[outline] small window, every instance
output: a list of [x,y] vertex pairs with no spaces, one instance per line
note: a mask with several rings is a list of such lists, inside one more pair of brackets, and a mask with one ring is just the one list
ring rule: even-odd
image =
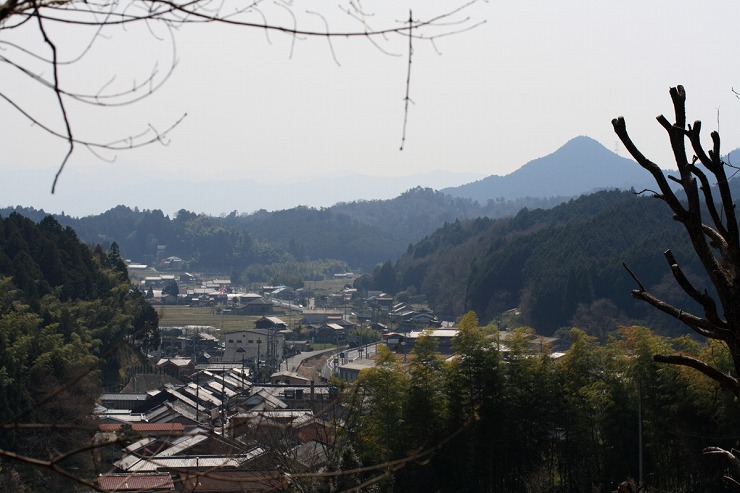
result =
[[235,341],[233,339],[229,339],[228,342],[228,343],[232,343]]
[[240,340],[239,338],[237,341],[237,344],[241,344],[242,342],[241,338]]
[[253,344],[253,340],[248,340],[249,345],[250,344]]

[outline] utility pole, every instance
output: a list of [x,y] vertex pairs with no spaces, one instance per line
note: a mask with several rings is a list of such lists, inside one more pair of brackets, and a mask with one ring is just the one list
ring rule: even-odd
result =
[[643,438],[642,427],[641,392],[641,382],[638,381],[638,487],[642,489],[643,481]]
[[222,363],[222,379],[221,410],[222,408],[221,423],[221,435],[224,436],[225,434],[225,423],[228,410],[226,406],[225,384],[226,370],[225,365],[226,364]]
[[258,345],[257,351],[256,370],[257,375],[256,376],[257,381],[259,378],[259,374],[260,356],[260,352],[261,338],[258,337],[257,342],[257,347]]

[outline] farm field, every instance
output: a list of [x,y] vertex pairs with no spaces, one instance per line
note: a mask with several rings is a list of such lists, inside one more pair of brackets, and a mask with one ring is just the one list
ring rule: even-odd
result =
[[[159,327],[179,327],[188,325],[211,326],[224,333],[234,332],[254,327],[254,322],[262,316],[258,315],[245,316],[239,315],[230,315],[228,308],[224,312],[220,306],[210,307],[192,307],[185,305],[154,305],[159,317]],[[339,292],[348,284],[352,284],[352,279],[328,279],[320,281],[306,281],[306,287],[317,293],[326,294]],[[292,311],[276,306],[276,312],[269,315],[281,318],[290,328],[294,328],[302,318],[300,313]],[[137,272],[142,279],[144,275],[156,275],[157,272]],[[183,284],[180,289],[187,289]]]
[[[234,332],[254,327],[254,322],[259,319],[260,315],[245,316],[239,315],[230,315],[228,310],[224,313],[220,307],[197,307],[170,305],[154,306],[158,314],[160,327],[178,327],[189,325],[212,326],[224,333]],[[300,314],[293,312],[289,314],[277,313],[269,315],[280,318],[287,323],[290,328],[294,327],[300,319]]]
[[260,318],[260,316],[240,316],[223,313],[220,307],[198,307],[167,305],[155,306],[159,317],[159,323],[160,327],[176,327],[188,325],[212,326],[225,333],[232,332],[254,327],[254,321]]

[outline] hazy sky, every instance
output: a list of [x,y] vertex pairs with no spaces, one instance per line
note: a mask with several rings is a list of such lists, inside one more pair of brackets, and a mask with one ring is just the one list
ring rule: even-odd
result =
[[[740,103],[731,90],[740,87],[740,3],[727,1],[492,1],[475,3],[453,19],[470,18],[467,25],[485,22],[471,31],[414,44],[406,148],[400,152],[407,64],[407,38],[396,36],[377,40],[384,52],[366,39],[296,39],[280,33],[215,25],[186,25],[174,33],[174,46],[162,28],[110,28],[81,62],[60,68],[62,82],[88,92],[129,88],[155,70],[159,81],[174,58],[178,65],[163,87],[148,98],[127,107],[99,109],[70,104],[70,116],[77,137],[106,141],[138,133],[151,125],[161,131],[187,112],[188,116],[169,136],[168,145],[103,155],[104,160],[82,148],[76,151],[53,199],[48,196],[55,168],[64,155],[65,145],[23,119],[11,106],[1,99],[0,144],[0,206],[17,204],[19,190],[23,190],[22,205],[44,204],[55,213],[54,205],[88,199],[69,183],[82,173],[92,183],[120,182],[110,200],[128,205],[127,192],[138,181],[167,178],[206,182],[229,179],[289,180],[312,172],[331,173],[350,170],[369,175],[411,175],[440,169],[484,175],[509,173],[529,161],[550,153],[575,136],[587,135],[624,155],[611,128],[611,118],[624,115],[634,139],[647,155],[667,168],[671,162],[666,136],[654,117],[672,112],[668,87],[682,83],[688,92],[688,120],[702,119],[706,130],[721,129],[725,152],[740,146]],[[361,28],[333,2],[297,1],[262,5],[261,11],[271,23],[289,26],[292,22],[286,6],[296,15],[299,28],[325,30],[322,19],[305,10],[321,11],[332,30]],[[8,66],[0,67],[0,91],[60,130],[61,119],[50,95]],[[411,8],[416,19],[444,12],[455,5],[450,1],[393,1],[361,2],[373,28],[405,21]],[[60,51],[70,57],[82,48],[92,33],[78,28],[54,32]],[[28,31],[0,31],[0,41],[38,47],[38,35]],[[30,171],[23,187],[6,178],[20,170]],[[358,182],[358,198],[372,195]],[[18,53],[4,45],[0,55]],[[188,206],[186,202],[171,205],[170,211]]]

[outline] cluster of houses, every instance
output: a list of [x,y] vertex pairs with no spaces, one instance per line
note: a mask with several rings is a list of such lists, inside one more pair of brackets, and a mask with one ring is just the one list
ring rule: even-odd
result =
[[[243,315],[272,313],[273,303],[262,295],[254,293],[232,293],[230,279],[213,279],[205,281],[201,281],[188,272],[177,275],[171,274],[161,274],[154,276],[148,276],[141,280],[139,288],[144,292],[152,303],[170,305],[207,306],[222,305],[239,307]],[[172,289],[173,284],[178,289]]]
[[[254,321],[254,328],[225,334],[220,341],[211,327],[190,326],[162,329],[163,358],[156,362],[156,372],[132,374],[126,387],[119,392],[101,394],[95,413],[99,424],[96,436],[95,459],[102,474],[96,479],[99,490],[114,492],[151,491],[206,492],[293,491],[297,488],[295,475],[318,473],[326,467],[336,428],[344,417],[344,410],[336,398],[336,389],[324,381],[315,381],[281,367],[289,329],[281,318],[265,315]],[[301,322],[313,343],[328,342],[343,345],[354,327],[342,309],[305,310]],[[357,374],[346,374],[353,381]],[[386,329],[378,323],[378,330]]]
[[292,372],[275,372],[267,383],[256,382],[253,371],[237,363],[196,365],[188,358],[166,358],[158,362],[156,373],[136,375],[121,392],[102,394],[95,412],[99,425],[95,439],[98,470],[108,471],[97,478],[97,486],[104,492],[163,491],[199,492],[293,491],[296,485],[290,475],[318,472],[325,467],[336,424],[340,418],[341,409],[334,407],[336,389],[327,385],[320,385]]
[[[154,373],[133,375],[122,392],[101,394],[95,413],[99,424],[96,436],[95,458],[102,473],[97,479],[98,489],[108,492],[200,492],[223,493],[253,491],[293,491],[302,489],[301,481],[307,481],[326,470],[336,430],[346,416],[335,387],[323,381],[313,380],[295,372],[281,369],[288,326],[278,317],[264,316],[255,322],[254,328],[224,335],[223,354],[215,361],[176,356],[159,359]],[[391,305],[387,308],[414,329],[406,332],[390,332],[380,323],[375,329],[385,331],[384,342],[393,350],[407,357],[423,333],[435,338],[439,353],[452,355],[457,328],[436,323],[428,312],[411,310],[401,305]],[[350,328],[341,310],[305,310],[303,323],[315,327],[314,337],[339,342]],[[350,382],[356,380],[360,372],[375,365],[375,361],[360,357],[334,365],[335,375]],[[528,341],[530,346],[556,348],[559,341],[531,334]],[[191,328],[190,341],[195,334],[209,335],[198,340],[206,347],[216,339],[203,328]],[[503,353],[511,333],[502,330],[498,339]],[[188,349],[186,336],[183,348]]]
[[158,354],[164,356],[186,355],[198,364],[215,363],[239,363],[256,371],[258,365],[274,371],[284,359],[288,350],[292,353],[310,350],[316,344],[328,344],[343,346],[348,340],[348,335],[355,329],[356,324],[347,320],[341,312],[330,310],[305,310],[300,321],[301,335],[304,339],[296,339],[297,334],[279,317],[264,315],[255,321],[253,328],[223,334],[221,339],[214,336],[216,329],[210,326],[160,327],[161,341]]

